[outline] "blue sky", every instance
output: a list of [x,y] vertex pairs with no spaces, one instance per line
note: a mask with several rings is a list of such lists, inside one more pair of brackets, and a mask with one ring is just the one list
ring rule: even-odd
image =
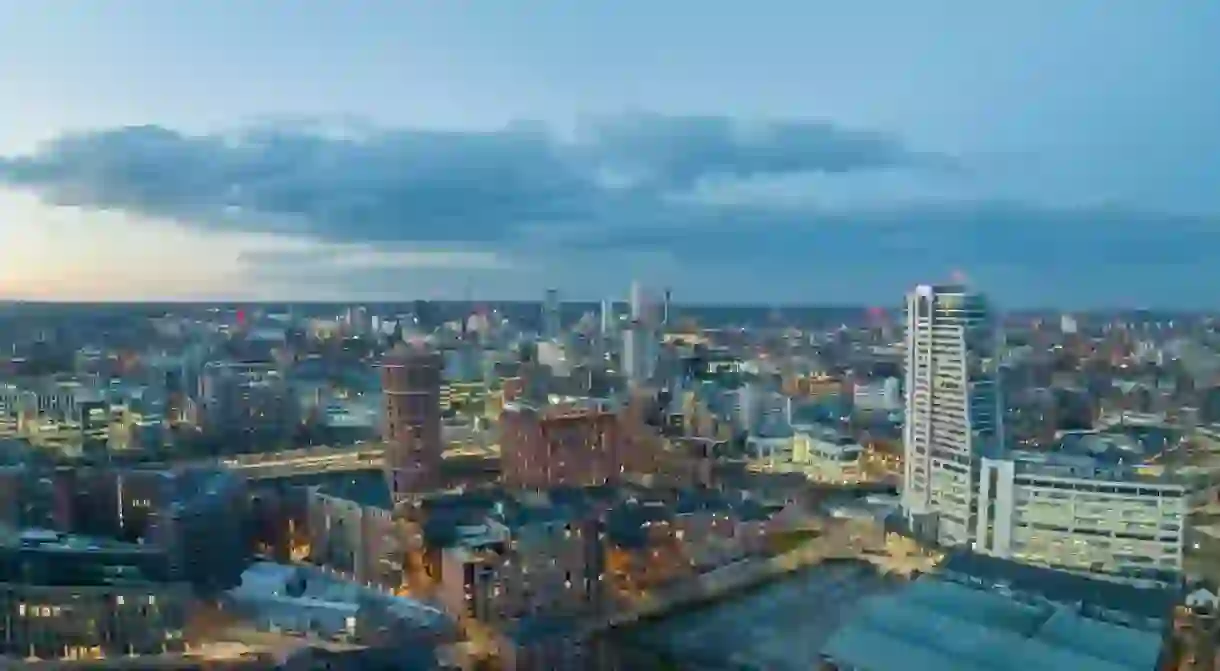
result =
[[6,298],[389,298],[482,296],[534,298],[551,285],[581,299],[622,294],[632,278],[673,287],[676,300],[893,303],[910,284],[944,278],[957,269],[1008,305],[1211,305],[1220,269],[1213,261],[1220,228],[1220,3],[1124,0],[987,2],[774,0],[755,3],[631,0],[567,2],[405,2],[305,0],[114,0],[92,3],[0,1],[0,292]]

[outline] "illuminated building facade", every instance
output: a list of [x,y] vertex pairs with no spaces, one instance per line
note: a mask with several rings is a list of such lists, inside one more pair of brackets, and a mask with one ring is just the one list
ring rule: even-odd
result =
[[903,508],[909,522],[919,533],[944,545],[970,545],[976,529],[976,486],[980,456],[986,449],[1002,447],[1001,422],[1002,415],[996,380],[997,328],[985,297],[959,285],[941,286],[921,285],[908,295],[906,315],[906,359]]
[[1101,461],[1093,453],[1035,452],[1015,451],[1004,459],[983,459],[979,482],[978,551],[1000,557],[1123,581],[1177,585],[1182,574],[1189,492],[1185,484],[1161,475],[1142,475],[1129,466]]
[[625,471],[620,439],[618,418],[612,413],[594,409],[551,408],[541,409],[519,404],[508,404],[501,418],[501,452],[504,483],[509,487],[540,489],[559,486],[591,486],[618,481]]
[[191,595],[189,584],[173,580],[169,559],[163,550],[139,545],[118,544],[51,532],[31,531],[0,542],[0,622],[6,623],[0,641],[0,654],[23,658],[56,659],[96,659],[177,652],[184,648],[183,629]]

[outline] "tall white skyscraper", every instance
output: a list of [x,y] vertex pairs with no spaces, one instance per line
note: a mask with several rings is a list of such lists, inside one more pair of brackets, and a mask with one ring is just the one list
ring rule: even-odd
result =
[[546,289],[545,296],[543,304],[542,337],[548,340],[553,340],[559,337],[561,326],[561,305],[558,289]]
[[657,337],[646,290],[639,282],[632,282],[629,299],[631,318],[629,326],[623,334],[623,351],[622,362],[625,376],[630,386],[635,386],[647,381],[654,374],[657,355]]
[[614,329],[615,319],[615,312],[613,299],[602,299],[600,310],[600,335],[604,338],[610,335]]
[[920,285],[906,297],[906,331],[904,455],[905,474],[901,502],[908,521],[922,533],[945,545],[971,545],[976,527],[977,480],[982,456],[1003,448],[1002,413],[996,376],[998,336],[997,323],[984,297],[961,285],[934,286]]
[[630,316],[633,321],[646,321],[647,299],[647,294],[645,289],[641,283],[637,281],[633,281],[631,285],[629,300],[630,312]]

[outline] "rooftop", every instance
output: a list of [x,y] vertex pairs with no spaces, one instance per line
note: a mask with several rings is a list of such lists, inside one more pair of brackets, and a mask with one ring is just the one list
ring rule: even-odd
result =
[[448,618],[442,611],[422,601],[386,594],[326,573],[320,569],[263,562],[255,562],[242,575],[241,584],[229,592],[231,597],[248,604],[263,603],[270,607],[298,606],[302,608],[329,608],[346,617],[345,613],[353,615],[365,605],[377,604],[400,618],[425,627],[447,626]]
[[1157,587],[1141,587],[1082,576],[1043,567],[1029,565],[1006,559],[962,551],[949,554],[941,565],[941,576],[948,581],[969,582],[1037,595],[1054,602],[1065,604],[1079,604],[1087,610],[1106,611],[1115,616],[1125,615],[1162,621],[1169,617],[1179,597],[1175,590]]
[[37,585],[91,587],[108,587],[170,582],[170,567],[165,552],[157,548],[42,530],[26,530],[0,539],[0,582],[17,582]]
[[1106,463],[1132,465],[1155,460],[1176,447],[1183,435],[1179,430],[1155,426],[1116,426],[1097,432],[1073,432],[1062,436],[1057,447],[1061,453],[1087,455]]
[[1024,603],[1001,593],[930,578],[919,579],[900,592],[866,599],[859,611],[824,644],[823,652],[834,660],[874,671],[1001,671],[1029,669],[1044,671],[1153,671],[1161,655],[1162,639],[1161,632],[1134,629],[1087,618],[1067,607]]
[[393,503],[389,485],[382,473],[378,471],[356,471],[339,477],[327,479],[324,483],[318,486],[318,492],[324,495],[352,501],[366,508],[377,508],[383,510],[393,510]]

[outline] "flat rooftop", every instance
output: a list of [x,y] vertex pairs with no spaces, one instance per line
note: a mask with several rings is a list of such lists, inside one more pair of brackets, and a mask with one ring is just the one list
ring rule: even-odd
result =
[[1063,606],[1018,601],[1009,595],[927,577],[915,581],[901,591],[865,599],[857,613],[827,641],[821,653],[837,662],[872,671],[1013,671],[1036,668],[1040,671],[1154,671],[1162,654],[1162,632],[1128,628],[1081,616],[1078,612]]
[[861,562],[824,564],[710,607],[686,612],[625,632],[627,644],[663,652],[681,663],[699,667],[720,668],[765,669],[777,671],[806,671],[817,666],[823,645],[843,623],[852,617],[859,604],[872,595],[888,593],[900,588],[905,581],[878,574],[872,566]]

